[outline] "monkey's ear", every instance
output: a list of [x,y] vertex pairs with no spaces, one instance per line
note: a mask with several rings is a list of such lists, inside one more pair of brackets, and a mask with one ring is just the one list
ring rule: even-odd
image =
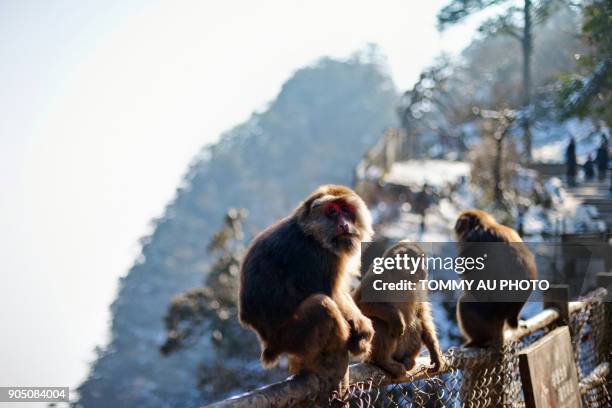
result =
[[313,206],[314,206],[316,201],[321,198],[321,194],[313,194],[304,201],[302,203],[297,209],[296,214],[299,219],[303,221],[309,216]]
[[334,197],[330,195],[323,195],[313,198],[309,205],[309,210],[313,210],[312,209],[317,206],[323,205],[334,200],[335,197]]

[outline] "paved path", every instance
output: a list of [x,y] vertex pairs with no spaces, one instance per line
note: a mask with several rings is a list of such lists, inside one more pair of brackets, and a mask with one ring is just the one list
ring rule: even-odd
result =
[[601,183],[596,181],[587,183],[580,184],[575,187],[566,187],[568,192],[569,192],[584,204],[596,207],[599,213],[599,218],[605,221],[607,226],[607,231],[612,231],[612,198],[609,194],[609,181],[607,178],[606,181]]

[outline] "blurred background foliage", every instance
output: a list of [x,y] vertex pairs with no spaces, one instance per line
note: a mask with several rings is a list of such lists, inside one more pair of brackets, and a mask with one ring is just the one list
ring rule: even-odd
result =
[[588,3],[584,8],[584,18],[582,28],[582,37],[588,47],[588,52],[575,54],[575,58],[579,61],[577,69],[562,76],[558,100],[563,117],[577,116],[582,118],[587,117],[593,117],[603,120],[609,127],[612,122],[611,92],[612,84],[612,2],[605,0],[597,0]]

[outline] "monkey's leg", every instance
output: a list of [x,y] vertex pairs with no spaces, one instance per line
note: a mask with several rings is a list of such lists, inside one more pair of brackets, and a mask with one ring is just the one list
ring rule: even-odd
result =
[[457,315],[460,329],[467,341],[463,346],[470,347],[486,347],[501,344],[503,343],[503,329],[505,321],[504,317],[491,312],[495,306],[485,302],[462,302],[460,301],[457,306]]
[[291,320],[285,324],[278,330],[276,340],[282,350],[289,354],[289,371],[294,374],[311,373],[316,375],[320,382],[320,393],[316,406],[326,406],[331,391],[336,390],[341,394],[346,391],[348,384],[348,370],[349,356],[347,348],[350,332],[349,325],[342,315],[336,303],[330,297],[320,294],[309,296],[301,303]]
[[398,338],[402,336],[406,328],[405,320],[400,310],[392,304],[379,302],[365,302],[360,304],[361,309],[366,316],[380,320],[387,324],[390,336]]
[[429,303],[425,302],[421,306],[421,322],[422,326],[421,331],[421,338],[428,350],[430,356],[430,360],[434,370],[438,370],[440,368],[442,359],[435,326],[433,322]]
[[320,294],[307,297],[300,305],[291,319],[281,326],[276,332],[274,337],[262,354],[262,360],[265,362],[271,358],[275,359],[284,352],[298,356],[298,360],[305,362],[313,360],[324,351],[336,351],[345,350],[349,338],[350,328],[335,302],[330,297]]
[[414,355],[407,354],[404,356],[399,360],[404,367],[406,371],[408,371],[412,369],[416,364],[416,357],[419,353],[415,353]]
[[401,377],[406,371],[404,365],[392,358],[392,356],[397,347],[398,339],[391,337],[388,332],[388,326],[378,319],[374,319],[373,321],[375,333],[372,343],[372,349],[368,361],[372,362],[390,374],[395,378]]
[[407,324],[407,329],[403,336],[397,340],[398,344],[393,356],[394,359],[402,364],[407,372],[410,370],[416,365],[416,358],[419,354],[422,346],[422,341],[419,328],[412,324]]
[[370,350],[371,342],[374,332],[371,320],[362,313],[349,293],[345,292],[340,292],[335,298],[337,304],[342,314],[348,322],[350,329],[350,336],[348,344],[348,349],[352,354],[357,355],[367,354]]

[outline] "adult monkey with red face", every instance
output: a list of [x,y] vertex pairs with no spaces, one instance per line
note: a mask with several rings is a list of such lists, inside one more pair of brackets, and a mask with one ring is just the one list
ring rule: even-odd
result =
[[[357,356],[368,352],[373,334],[372,322],[359,311],[349,292],[350,275],[358,273],[360,260],[360,242],[369,240],[372,234],[371,217],[365,204],[355,192],[345,186],[327,185],[318,188],[287,217],[270,226],[254,239],[243,261],[241,275],[239,314],[241,323],[257,332],[262,347],[261,362],[266,367],[274,366],[280,355],[286,353],[289,359],[289,370],[293,373],[312,372],[334,377],[345,375],[349,351]],[[331,368],[328,361],[333,361]]]

